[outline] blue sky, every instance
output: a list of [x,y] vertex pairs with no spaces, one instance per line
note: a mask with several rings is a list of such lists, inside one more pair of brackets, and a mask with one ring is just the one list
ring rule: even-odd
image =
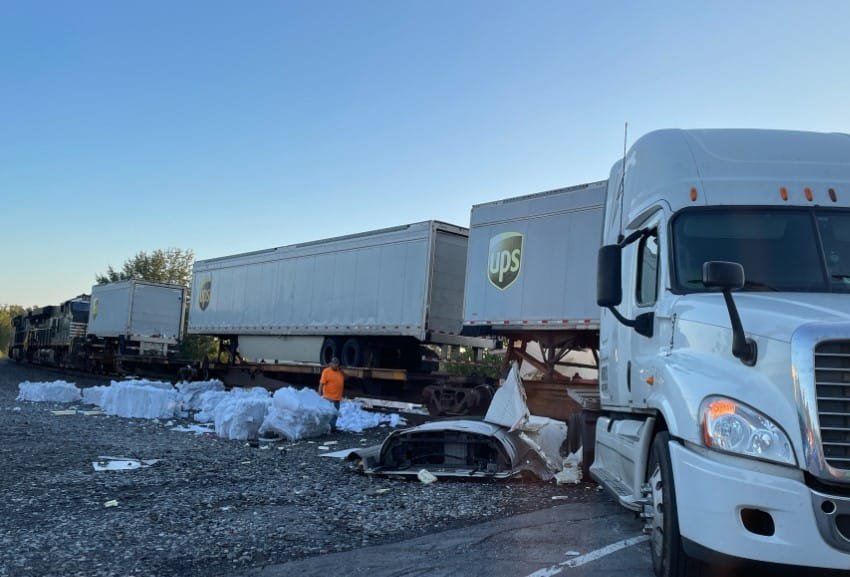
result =
[[201,259],[431,219],[467,225],[470,205],[604,178],[622,152],[624,122],[629,122],[629,142],[654,129],[669,127],[758,127],[850,132],[850,2],[662,2],[341,1],[205,2],[6,2],[0,5],[0,198],[4,218],[0,256],[0,304],[45,305],[89,291],[95,275],[142,250],[172,247],[191,249]]

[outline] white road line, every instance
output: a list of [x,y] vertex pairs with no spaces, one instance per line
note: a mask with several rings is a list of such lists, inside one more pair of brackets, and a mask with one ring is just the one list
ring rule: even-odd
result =
[[568,560],[551,567],[538,570],[526,577],[551,577],[560,573],[566,568],[577,567],[596,560],[631,546],[647,541],[650,537],[646,535],[641,535],[619,541],[583,555]]

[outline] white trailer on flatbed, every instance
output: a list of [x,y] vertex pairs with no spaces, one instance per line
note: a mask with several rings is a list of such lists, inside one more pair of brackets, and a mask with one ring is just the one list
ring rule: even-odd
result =
[[214,335],[237,343],[240,357],[258,362],[290,361],[327,362],[336,355],[345,365],[417,369],[422,360],[421,344],[485,347],[491,341],[460,336],[468,230],[434,220],[397,227],[195,262],[193,277],[194,293],[189,313],[189,333]]

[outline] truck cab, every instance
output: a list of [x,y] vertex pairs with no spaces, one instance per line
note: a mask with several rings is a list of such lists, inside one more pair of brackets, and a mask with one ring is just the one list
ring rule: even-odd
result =
[[602,412],[597,422],[593,477],[645,520],[656,575],[693,575],[704,562],[737,564],[744,560],[833,569],[850,569],[850,135],[761,130],[661,130],[640,138],[613,168],[608,184],[599,263],[598,302],[603,308],[600,323],[599,383]]

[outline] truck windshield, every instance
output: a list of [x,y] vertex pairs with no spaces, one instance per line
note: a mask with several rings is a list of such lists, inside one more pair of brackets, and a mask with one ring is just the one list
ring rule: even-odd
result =
[[672,222],[673,250],[673,283],[678,292],[698,292],[706,290],[701,280],[703,262],[714,260],[736,262],[744,266],[746,283],[742,291],[795,291],[850,292],[850,211],[834,209],[800,209],[736,208],[686,210],[677,215]]

